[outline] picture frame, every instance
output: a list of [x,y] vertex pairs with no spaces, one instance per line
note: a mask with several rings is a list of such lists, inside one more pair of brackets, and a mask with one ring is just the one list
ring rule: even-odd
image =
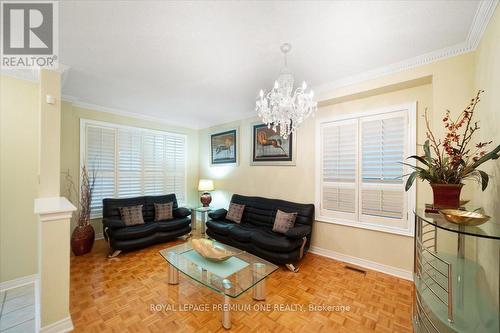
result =
[[229,165],[238,165],[239,159],[238,160],[239,150],[239,132],[238,128],[233,128],[225,131],[217,132],[210,133],[210,166]]
[[250,161],[250,165],[281,166],[296,166],[296,136],[293,132],[287,139],[283,139],[279,134],[268,128],[266,124],[260,123],[253,123],[251,126],[251,135],[252,145]]

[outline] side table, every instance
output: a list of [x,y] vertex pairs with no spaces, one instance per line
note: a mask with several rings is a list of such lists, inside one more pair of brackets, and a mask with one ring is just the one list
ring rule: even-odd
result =
[[206,231],[206,225],[205,225],[208,219],[208,214],[212,209],[209,207],[199,207],[195,208],[191,208],[191,227],[196,226],[197,218],[199,212],[201,219],[201,226],[200,230],[201,234],[205,235]]

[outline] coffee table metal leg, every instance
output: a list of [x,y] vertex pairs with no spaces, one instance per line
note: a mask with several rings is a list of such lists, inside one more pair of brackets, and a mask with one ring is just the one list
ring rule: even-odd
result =
[[[254,300],[258,300],[260,301],[265,300],[266,296],[266,285],[265,278],[256,283],[253,289],[253,298]],[[265,273],[265,264],[261,263],[254,263],[253,266],[253,275],[254,281],[258,281]]]
[[231,329],[231,316],[230,305],[231,307],[230,297],[225,295],[224,296],[224,303],[222,311],[222,324],[225,329]]
[[253,299],[256,300],[261,301],[265,300],[266,296],[266,286],[265,279],[260,282],[256,284],[253,288]]
[[177,268],[170,264],[168,264],[168,283],[172,285],[175,285],[179,283],[178,281],[179,277],[179,272]]

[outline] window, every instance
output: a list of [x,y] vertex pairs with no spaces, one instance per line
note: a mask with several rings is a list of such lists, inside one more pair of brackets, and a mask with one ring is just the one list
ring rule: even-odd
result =
[[415,200],[414,189],[408,192],[404,190],[405,183],[403,176],[410,171],[401,163],[406,157],[415,153],[416,143],[415,120],[416,104],[402,106],[368,112],[347,118],[319,121],[317,128],[317,182],[316,199],[318,220],[377,230],[409,235],[413,235],[413,227],[408,212],[413,209]]
[[102,202],[104,198],[129,197],[145,195],[157,195],[171,193],[175,193],[179,204],[186,203],[186,137],[183,135],[124,126],[86,120],[81,121],[81,163],[86,165],[90,172],[96,172],[96,178],[93,196],[91,204],[92,218],[102,217]]

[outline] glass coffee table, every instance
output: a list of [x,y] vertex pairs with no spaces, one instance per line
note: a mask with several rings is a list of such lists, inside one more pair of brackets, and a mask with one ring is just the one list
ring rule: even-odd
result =
[[206,259],[197,253],[192,247],[190,241],[159,251],[168,263],[168,284],[179,284],[179,271],[195,281],[223,295],[224,299],[224,304],[222,307],[222,324],[224,328],[231,329],[231,312],[230,299],[238,297],[251,288],[253,288],[253,299],[258,300],[265,300],[266,295],[265,278],[278,269],[278,266],[256,256],[227,245],[215,241],[216,246],[223,247],[237,254],[223,262],[213,262]]

